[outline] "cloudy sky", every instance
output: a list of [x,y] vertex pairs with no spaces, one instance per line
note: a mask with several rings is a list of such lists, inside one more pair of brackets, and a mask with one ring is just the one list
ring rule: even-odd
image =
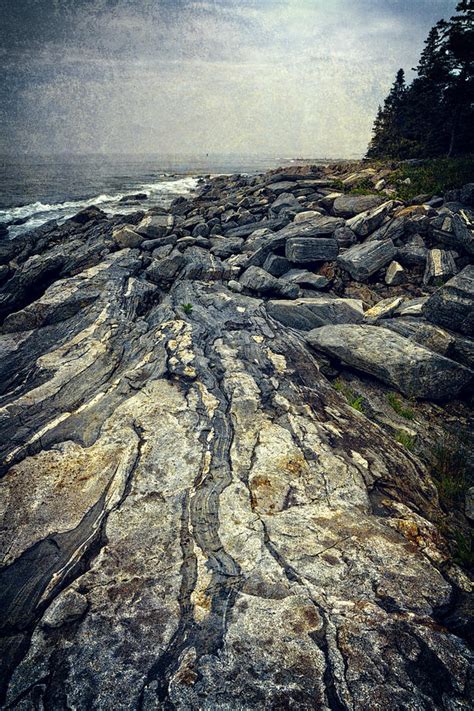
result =
[[415,67],[428,30],[437,20],[453,14],[457,0],[0,0],[0,82],[1,152],[59,153],[64,152],[104,152],[181,154],[226,153],[288,157],[350,157],[363,153],[369,139],[374,113],[387,92],[397,69]]

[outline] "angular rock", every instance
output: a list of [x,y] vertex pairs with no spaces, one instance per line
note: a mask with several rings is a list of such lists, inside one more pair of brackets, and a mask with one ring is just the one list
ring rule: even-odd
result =
[[356,215],[377,207],[384,202],[384,198],[378,195],[341,195],[334,200],[332,207],[334,215],[346,218],[350,218]]
[[327,261],[336,259],[339,252],[339,247],[336,239],[320,237],[322,238],[309,237],[305,238],[294,237],[287,240],[286,244],[285,253],[286,257],[290,262],[302,264],[317,261]]
[[162,286],[172,281],[183,267],[185,263],[185,257],[179,252],[158,261],[155,261],[146,269],[145,274],[148,279],[155,284]]
[[397,253],[397,259],[401,265],[408,267],[419,266],[425,266],[428,253],[428,250],[425,245],[423,238],[419,235],[414,235],[412,239],[407,242],[404,246],[398,248]]
[[406,316],[417,317],[422,316],[424,307],[428,297],[420,297],[412,299],[406,301],[399,307],[397,311],[397,315],[405,317]]
[[406,396],[423,399],[442,400],[455,398],[473,383],[474,372],[451,360],[420,346],[392,331],[377,326],[344,324],[323,326],[310,332],[306,337],[311,346],[355,369],[368,374],[397,389]]
[[303,222],[292,223],[277,232],[278,236],[287,239],[296,237],[300,238],[327,237],[333,234],[338,227],[344,226],[344,221],[341,219],[323,215],[320,215]]
[[387,318],[395,313],[404,301],[403,297],[390,297],[380,301],[365,312],[364,319],[367,323],[374,323],[380,319]]
[[315,274],[306,270],[292,269],[284,274],[284,279],[305,288],[317,289],[318,290],[326,288],[330,281],[323,275]]
[[275,213],[279,213],[282,209],[289,210],[295,212],[300,212],[304,210],[304,209],[296,198],[292,193],[282,193],[271,205],[271,210]]
[[293,222],[296,223],[305,222],[309,220],[317,217],[322,214],[322,211],[312,210],[306,210],[302,209],[304,210],[295,215]]
[[474,233],[460,216],[456,214],[448,214],[437,217],[431,221],[431,227],[436,240],[455,250],[466,253],[472,258],[474,255]]
[[405,280],[405,271],[401,265],[396,261],[392,261],[389,266],[386,273],[385,278],[385,283],[390,286],[396,286],[402,284]]
[[354,245],[338,257],[338,264],[349,273],[354,280],[359,281],[365,281],[387,264],[394,258],[397,252],[396,248],[391,240],[368,242],[358,245]]
[[245,241],[241,238],[224,237],[222,238],[215,238],[211,239],[211,252],[218,257],[225,259],[234,254],[239,254]]
[[136,227],[136,231],[143,235],[149,239],[154,239],[166,236],[168,228],[172,228],[174,223],[173,215],[150,215],[143,218]]
[[126,225],[113,231],[112,236],[114,241],[120,249],[139,247],[144,240],[144,236],[136,231],[134,227]]
[[375,231],[382,223],[387,215],[392,209],[394,204],[393,201],[388,201],[369,211],[363,212],[348,220],[347,224],[354,233],[360,237],[365,237]]
[[429,323],[420,318],[406,318],[384,319],[383,328],[388,328],[428,349],[440,354],[449,356],[449,351],[453,348],[455,341],[455,337],[439,327]]
[[269,254],[265,261],[262,268],[271,274],[276,277],[280,277],[287,272],[292,268],[292,264],[285,257],[278,255],[273,254]]
[[433,249],[428,252],[426,267],[423,278],[423,283],[428,285],[432,284],[439,285],[444,282],[458,272],[456,263],[450,251],[437,249]]
[[297,297],[299,293],[299,287],[295,284],[291,284],[275,277],[264,270],[256,266],[251,266],[240,276],[239,283],[245,288],[261,294],[277,294],[285,298],[293,299]]
[[363,306],[361,301],[354,299],[345,299],[321,295],[314,298],[301,298],[294,301],[268,301],[267,306],[268,313],[274,318],[286,326],[297,329],[307,331],[330,323],[360,323],[363,319]]
[[424,304],[423,313],[426,319],[434,323],[470,336],[474,336],[474,265],[468,265],[461,272],[451,279],[442,287],[435,292]]

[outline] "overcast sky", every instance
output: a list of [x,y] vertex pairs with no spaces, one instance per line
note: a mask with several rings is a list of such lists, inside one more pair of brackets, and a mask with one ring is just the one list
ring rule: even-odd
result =
[[41,153],[60,152],[147,152],[173,154],[231,153],[285,157],[350,157],[365,152],[376,108],[386,95],[397,69],[415,67],[428,30],[439,18],[452,16],[457,0],[0,0],[1,74],[0,117],[3,123],[0,151]]

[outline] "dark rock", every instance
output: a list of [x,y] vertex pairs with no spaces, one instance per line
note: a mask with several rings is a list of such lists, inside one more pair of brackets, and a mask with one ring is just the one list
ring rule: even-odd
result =
[[295,237],[287,240],[285,252],[287,258],[290,262],[303,264],[318,261],[336,260],[339,250],[338,242],[332,238],[317,238],[311,237],[303,238]]
[[304,209],[299,202],[292,193],[283,193],[271,204],[271,208],[274,213],[279,213],[282,209],[289,210],[295,212],[299,212],[304,210]]
[[363,212],[348,220],[347,225],[354,233],[360,237],[366,237],[375,231],[382,223],[387,215],[393,209],[393,201],[388,201],[369,211]]
[[172,234],[165,237],[148,240],[144,240],[141,244],[141,249],[145,251],[152,251],[159,247],[167,245],[174,245],[178,242],[178,238],[176,234]]
[[211,252],[218,257],[225,259],[234,254],[240,253],[244,241],[242,238],[234,237],[224,237],[220,238],[214,238],[210,240],[211,244]]
[[351,277],[357,281],[365,281],[392,260],[398,252],[391,240],[381,241],[368,242],[358,245],[354,245],[338,257],[338,262],[341,267],[350,273]]
[[306,338],[311,346],[355,369],[366,373],[396,388],[406,396],[423,399],[442,400],[455,398],[473,382],[474,373],[460,364],[420,346],[392,331],[377,326],[344,324],[324,326],[310,332]]
[[144,217],[136,227],[136,231],[143,235],[149,239],[154,239],[166,236],[168,228],[173,227],[173,217],[170,215],[149,215]]
[[358,241],[357,237],[353,231],[346,225],[339,227],[334,231],[333,235],[337,242],[340,248],[344,247],[348,247],[354,244]]
[[474,206],[474,183],[472,182],[464,185],[459,192],[459,198],[462,203],[469,206]]
[[328,279],[323,275],[316,274],[306,270],[295,269],[291,269],[284,275],[284,279],[298,285],[303,288],[307,288],[321,290],[327,287],[330,283]]
[[175,279],[177,275],[185,265],[185,260],[184,255],[178,252],[171,255],[159,261],[155,261],[146,269],[145,274],[146,278],[153,283],[161,286],[165,286]]
[[136,194],[127,195],[122,197],[118,202],[121,203],[128,203],[136,201],[143,201],[148,199],[148,195],[145,193],[134,193]]
[[415,235],[403,246],[398,248],[397,253],[397,259],[402,265],[407,267],[420,266],[425,266],[428,252],[421,235]]
[[233,237],[246,237],[257,230],[265,229],[272,230],[278,230],[284,227],[288,222],[288,218],[281,217],[273,219],[263,220],[256,223],[252,223],[228,230],[224,230],[226,236]]
[[199,223],[193,228],[192,235],[194,237],[207,237],[209,234],[210,230],[207,224],[205,223]]
[[363,311],[362,302],[354,299],[341,299],[327,295],[320,295],[313,298],[301,298],[294,301],[274,300],[267,302],[267,310],[270,315],[284,325],[293,328],[307,331],[323,325],[334,323],[360,323],[363,319]]
[[70,221],[76,223],[80,224],[84,224],[93,221],[107,219],[107,215],[102,210],[95,206],[91,206],[83,209],[77,213],[77,214],[70,218]]
[[423,278],[423,283],[428,285],[430,284],[441,285],[439,284],[446,281],[458,271],[456,264],[451,252],[449,251],[437,249],[433,249],[428,252],[425,272]]
[[343,227],[345,222],[341,219],[323,215],[319,215],[304,222],[295,222],[279,230],[276,234],[280,237],[284,237],[287,239],[295,237],[302,238],[322,237],[332,235],[338,227]]
[[244,288],[262,294],[277,294],[285,298],[293,299],[297,297],[299,293],[299,287],[295,284],[290,284],[273,276],[261,268],[254,266],[250,266],[240,277],[239,282]]
[[271,274],[276,277],[280,277],[291,269],[292,265],[285,257],[278,255],[273,254],[269,254],[265,260],[263,264],[263,269],[264,269]]
[[469,265],[434,293],[424,304],[423,313],[426,319],[434,323],[470,336],[474,336],[474,265]]
[[428,322],[421,318],[406,318],[384,319],[383,328],[388,328],[428,349],[440,354],[450,356],[449,351],[453,348],[455,341],[455,336],[449,333],[443,329]]
[[132,248],[140,246],[144,240],[143,235],[138,233],[132,226],[125,225],[113,231],[112,237],[117,246],[122,249],[127,248]]
[[453,214],[451,215],[441,215],[432,220],[430,224],[433,234],[437,241],[442,243],[455,250],[460,250],[471,256],[474,256],[474,234],[459,215]]

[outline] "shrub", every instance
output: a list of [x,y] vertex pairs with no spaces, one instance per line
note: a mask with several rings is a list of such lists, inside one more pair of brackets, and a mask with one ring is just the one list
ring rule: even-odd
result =
[[188,303],[184,303],[186,304],[182,304],[182,308],[184,312],[184,313],[188,315],[192,313],[193,309],[193,308],[192,304]]

